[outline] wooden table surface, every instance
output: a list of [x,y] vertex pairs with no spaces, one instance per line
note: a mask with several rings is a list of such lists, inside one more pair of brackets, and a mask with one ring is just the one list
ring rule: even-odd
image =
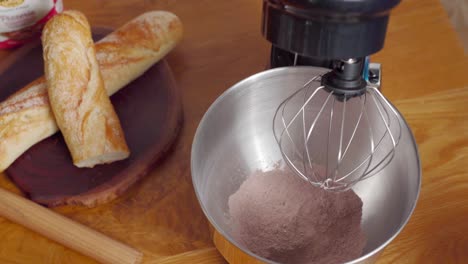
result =
[[[65,8],[82,10],[93,25],[116,27],[147,10],[160,9],[172,11],[180,17],[185,27],[185,39],[167,58],[183,94],[185,122],[179,139],[170,155],[147,177],[116,201],[92,209],[68,207],[58,208],[54,210],[141,250],[146,256],[145,263],[174,263],[173,255],[184,257],[186,263],[221,263],[221,258],[215,253],[207,221],[203,215],[194,194],[190,177],[190,150],[194,133],[200,119],[215,98],[237,81],[264,69],[267,62],[269,46],[260,34],[261,0],[220,1],[216,0],[137,0],[117,1],[65,0]],[[423,168],[423,183],[419,201],[413,216],[403,231],[388,247],[378,263],[468,263],[468,123],[468,61],[443,9],[437,0],[406,0],[397,8],[391,18],[384,50],[373,56],[373,61],[383,63],[383,92],[402,112],[415,134],[419,147]],[[95,263],[94,261],[4,219],[0,219],[0,263]],[[4,175],[0,176],[0,186],[18,192]],[[13,51],[0,51],[1,60]]]

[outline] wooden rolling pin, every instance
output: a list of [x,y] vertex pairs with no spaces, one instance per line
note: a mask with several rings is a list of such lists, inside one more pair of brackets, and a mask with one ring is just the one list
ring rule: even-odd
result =
[[50,239],[103,263],[114,264],[133,264],[140,263],[144,254],[124,244],[110,238],[90,228],[76,222],[22,197],[0,188],[0,215],[12,221],[30,229]]

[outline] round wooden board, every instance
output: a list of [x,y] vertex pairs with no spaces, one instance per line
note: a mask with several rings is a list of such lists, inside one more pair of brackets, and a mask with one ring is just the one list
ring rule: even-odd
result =
[[[99,165],[90,169],[82,169],[74,166],[62,135],[58,133],[32,147],[15,161],[6,171],[11,180],[26,194],[34,201],[49,206],[54,206],[70,204],[92,206],[114,199],[149,172],[154,164],[165,155],[176,138],[182,124],[182,111],[180,94],[173,79],[171,71],[167,63],[163,60],[156,64],[140,77],[112,96],[111,100],[120,119],[131,154],[128,159],[104,165]],[[42,46],[37,42],[22,48],[15,53],[13,58],[0,62],[0,82],[0,100],[4,100],[8,96],[43,74]],[[104,35],[110,30],[100,29],[93,29],[96,40]]]

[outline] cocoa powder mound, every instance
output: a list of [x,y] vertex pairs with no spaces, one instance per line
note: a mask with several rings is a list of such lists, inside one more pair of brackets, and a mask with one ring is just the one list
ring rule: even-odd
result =
[[278,262],[299,264],[303,263],[326,264],[347,262],[360,257],[366,242],[365,235],[361,229],[362,201],[352,190],[336,193],[327,191],[313,186],[305,182],[288,170],[276,169],[268,172],[257,171],[243,182],[238,191],[231,195],[228,202],[232,232],[234,239],[259,256]]

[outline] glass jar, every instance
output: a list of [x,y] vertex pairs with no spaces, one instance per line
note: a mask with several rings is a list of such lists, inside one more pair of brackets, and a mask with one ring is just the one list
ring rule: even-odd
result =
[[13,48],[21,45],[39,37],[46,22],[58,13],[63,12],[63,4],[62,0],[0,0],[0,49]]

